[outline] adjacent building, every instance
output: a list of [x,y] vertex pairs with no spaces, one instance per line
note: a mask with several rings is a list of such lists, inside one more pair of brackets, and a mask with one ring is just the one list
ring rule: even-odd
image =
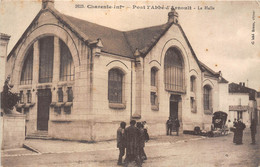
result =
[[178,13],[172,9],[168,15],[168,21],[161,25],[128,31],[119,31],[60,13],[54,7],[54,0],[43,0],[42,8],[11,51],[7,59],[6,73],[12,76],[11,81],[14,85],[13,91],[19,92],[21,99],[20,103],[16,106],[17,110],[26,114],[27,118],[26,125],[26,131],[27,135],[43,131],[47,132],[49,137],[76,140],[102,140],[115,138],[115,132],[121,121],[129,122],[131,118],[140,121],[147,120],[150,135],[160,135],[165,134],[165,122],[170,117],[179,119],[182,130],[193,130],[196,125],[202,129],[210,130],[213,112],[221,110],[222,111],[229,112],[227,100],[228,94],[228,83],[222,76],[221,72],[215,72],[199,61],[193,49],[178,20]]
[[258,122],[257,104],[257,100],[256,102],[257,97],[257,93],[256,90],[249,88],[244,85],[246,84],[241,82],[238,84],[234,83],[230,83],[229,86],[229,118],[232,122],[236,117],[237,120],[240,119],[248,126],[250,125],[252,119],[256,119]]

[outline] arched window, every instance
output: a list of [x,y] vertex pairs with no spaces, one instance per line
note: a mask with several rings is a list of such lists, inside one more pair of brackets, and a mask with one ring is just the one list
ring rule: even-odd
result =
[[151,88],[150,97],[151,107],[153,110],[157,110],[159,109],[158,106],[159,108],[158,95],[158,80],[157,76],[158,70],[156,67],[152,67],[151,70]]
[[170,91],[174,91],[183,92],[184,90],[184,66],[182,56],[180,52],[180,51],[175,48],[171,48],[167,50],[164,61],[164,75],[165,89]]
[[112,69],[109,71],[108,80],[108,98],[110,103],[122,103],[123,85],[123,77],[124,75],[122,71],[118,69]]
[[59,40],[60,46],[60,81],[69,81],[74,80],[74,76],[75,70],[72,57],[69,49],[65,43],[61,40]]
[[33,47],[31,46],[28,51],[26,55],[26,58],[23,65],[21,77],[20,83],[21,85],[25,85],[32,84],[33,74]]
[[190,100],[191,108],[191,112],[195,113],[197,112],[196,101],[196,78],[195,76],[191,76],[190,79],[190,89],[191,93],[190,93],[191,95]]
[[208,111],[212,112],[212,90],[210,86],[209,85],[205,85],[203,89],[203,93],[204,105],[204,111]]
[[39,82],[42,83],[47,83],[52,82],[53,74],[53,66],[54,48],[54,37],[52,36],[47,36],[49,37],[44,37],[39,40],[40,48],[40,61],[39,78]]
[[151,86],[157,86],[157,70],[154,66],[151,70]]
[[190,79],[190,90],[191,92],[195,92],[196,90],[196,81],[195,83],[196,77],[195,76],[191,76]]

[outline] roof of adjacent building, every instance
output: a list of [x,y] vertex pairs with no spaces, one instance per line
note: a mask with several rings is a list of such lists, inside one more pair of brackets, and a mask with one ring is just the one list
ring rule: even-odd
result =
[[257,98],[260,98],[260,92],[257,92]]
[[249,100],[255,100],[256,96],[256,90],[249,88],[243,85],[243,83],[237,84],[232,82],[232,83],[229,84],[229,93],[248,93],[249,95]]

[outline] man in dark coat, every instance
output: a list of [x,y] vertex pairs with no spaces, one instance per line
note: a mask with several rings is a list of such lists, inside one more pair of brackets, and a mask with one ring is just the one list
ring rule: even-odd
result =
[[238,144],[243,144],[242,141],[243,135],[243,131],[246,127],[244,123],[240,120],[239,120],[236,126],[235,133],[236,134],[235,137],[235,143]]
[[145,136],[144,125],[140,122],[137,123],[137,128],[138,128],[140,133],[139,140],[139,154],[141,161],[146,160],[147,160],[147,158],[146,154],[144,150],[145,144]]
[[179,130],[180,124],[178,119],[177,117],[174,123],[177,135],[178,137],[179,135]]
[[252,142],[251,144],[255,144],[255,136],[257,132],[256,126],[256,122],[254,118],[251,122],[250,128],[251,132],[251,136]]
[[172,118],[171,120],[170,116],[166,123],[166,129],[167,127],[166,132],[167,130],[166,134],[168,135],[171,135],[172,131],[173,123]]
[[235,142],[236,137],[237,138],[236,128],[238,123],[235,117],[233,123],[234,130],[233,133],[234,131],[233,142],[234,144]]
[[125,129],[126,124],[125,122],[121,122],[120,125],[120,126],[117,131],[117,148],[119,148],[119,154],[118,163],[116,164],[121,165],[122,165],[122,157],[124,156],[125,152],[126,144]]
[[130,122],[130,126],[125,129],[126,141],[126,153],[125,166],[128,166],[128,163],[132,162],[130,161],[135,161],[137,165],[137,166],[141,166],[141,163],[139,153],[139,142],[140,132],[137,127],[135,127],[136,122],[135,120],[131,120]]

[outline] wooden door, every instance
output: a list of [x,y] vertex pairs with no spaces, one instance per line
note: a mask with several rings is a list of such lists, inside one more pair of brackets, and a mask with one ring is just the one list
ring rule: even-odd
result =
[[38,92],[38,102],[37,123],[37,130],[43,130],[47,131],[48,129],[49,114],[49,110],[52,99],[51,90],[49,89],[39,89]]

